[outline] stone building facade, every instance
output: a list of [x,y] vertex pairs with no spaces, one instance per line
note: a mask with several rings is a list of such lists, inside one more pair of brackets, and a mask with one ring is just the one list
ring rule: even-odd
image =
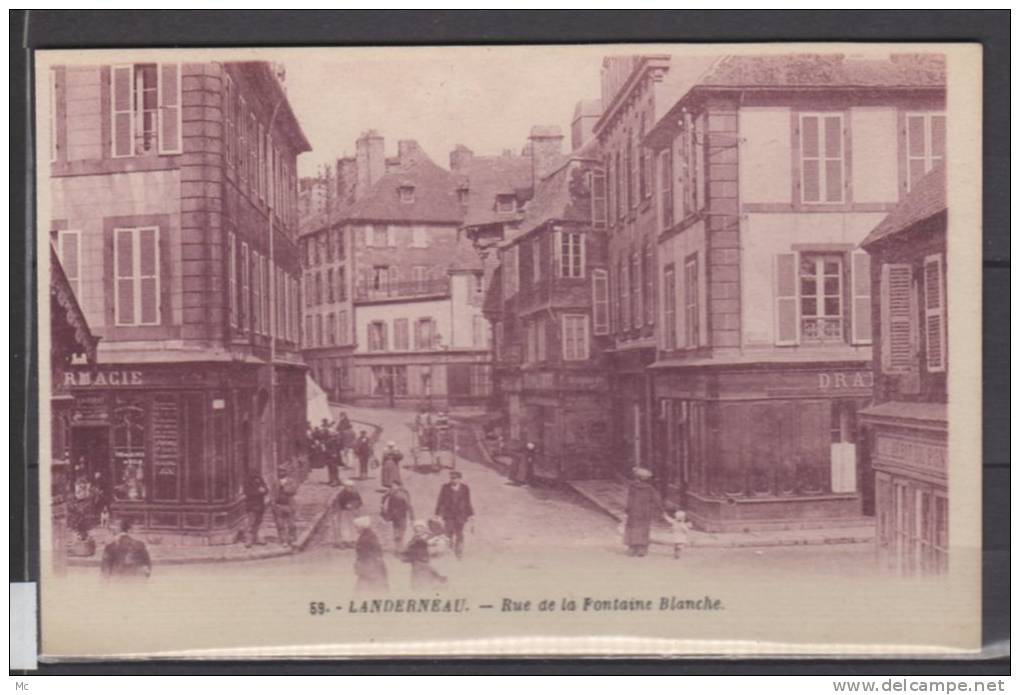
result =
[[[334,401],[412,406],[482,405],[491,396],[490,327],[481,310],[487,279],[485,267],[460,229],[468,208],[474,173],[491,168],[489,158],[475,157],[463,146],[451,156],[454,172],[436,165],[414,141],[399,141],[397,157],[386,157],[383,138],[371,130],[358,140],[352,193],[331,214],[305,221],[301,240],[305,283],[305,355],[315,377]],[[529,164],[527,157],[506,155],[515,170]]]
[[940,166],[913,184],[908,195],[866,238],[861,246],[871,255],[874,403],[861,411],[862,437],[867,443],[864,469],[875,471],[876,538],[882,563],[888,568],[903,574],[938,574],[948,569],[949,513],[947,379],[948,370],[946,196],[945,168]]
[[51,220],[46,221],[66,275],[93,333],[101,339],[96,370],[68,366],[60,381],[74,396],[74,411],[68,416],[64,455],[100,478],[113,502],[113,515],[131,519],[143,533],[197,543],[231,542],[243,519],[242,481],[247,472],[260,471],[272,481],[280,464],[294,459],[305,427],[304,367],[299,352],[300,269],[297,248],[296,157],[310,147],[289,105],[277,70],[266,62],[239,63],[126,63],[53,67],[48,77]]
[[655,452],[647,461],[664,491],[685,505],[696,525],[709,531],[843,522],[873,514],[875,499],[857,415],[872,397],[872,293],[869,257],[857,245],[944,154],[944,68],[938,57],[803,56],[732,56],[675,66],[688,76],[684,91],[643,140],[654,154],[657,261],[654,266],[661,297],[656,312],[656,361],[651,366]]

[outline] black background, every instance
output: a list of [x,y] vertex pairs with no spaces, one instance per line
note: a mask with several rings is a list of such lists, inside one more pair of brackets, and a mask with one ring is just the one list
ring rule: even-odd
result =
[[[484,44],[542,43],[836,41],[886,41],[979,42],[984,46],[983,186],[983,326],[983,446],[984,528],[983,629],[985,645],[1010,640],[1009,367],[1009,253],[1010,11],[982,11],[514,11],[89,11],[11,10],[10,20],[10,162],[11,346],[10,581],[35,581],[38,575],[37,389],[34,244],[28,243],[34,226],[33,147],[30,121],[32,50],[44,48],[90,48]],[[248,662],[116,662],[40,665],[39,674],[187,673],[362,674],[690,674],[997,675],[1010,673],[1008,656],[982,660],[795,660],[499,659]]]

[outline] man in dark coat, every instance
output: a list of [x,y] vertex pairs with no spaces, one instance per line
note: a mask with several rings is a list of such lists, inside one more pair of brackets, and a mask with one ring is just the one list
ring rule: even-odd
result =
[[117,539],[107,545],[104,549],[101,566],[102,576],[109,578],[148,578],[151,573],[151,560],[144,542],[132,538],[128,535],[131,527],[129,520],[121,519],[119,523],[119,535]]
[[328,484],[335,487],[340,485],[338,468],[339,464],[339,453],[336,449],[336,441],[339,435],[333,429],[328,419],[323,418],[321,425],[315,430],[317,449],[319,454],[322,458],[328,472]]
[[245,506],[248,517],[248,527],[246,532],[245,543],[246,547],[251,547],[252,544],[265,545],[259,540],[258,535],[265,512],[265,497],[268,492],[266,484],[262,477],[256,470],[249,475],[244,487]]
[[452,542],[455,554],[458,558],[462,556],[464,540],[464,527],[466,523],[474,514],[468,486],[462,482],[462,474],[458,471],[451,471],[450,476],[450,481],[443,485],[437,500],[435,515],[443,519],[446,525],[447,533]]
[[530,485],[533,481],[533,473],[535,464],[537,457],[537,448],[535,444],[529,441],[525,445],[524,449],[514,460],[510,475],[511,481],[514,485]]
[[405,534],[409,523],[413,518],[413,510],[410,495],[398,478],[389,488],[381,501],[381,517],[392,524],[395,548],[398,550],[402,547]]
[[354,452],[359,464],[359,479],[366,479],[368,476],[369,462],[373,455],[373,449],[372,444],[365,430],[362,430],[354,444]]
[[356,577],[355,592],[380,593],[388,591],[388,574],[384,560],[382,547],[377,535],[372,529],[369,517],[362,516],[354,520],[354,525],[359,533],[355,548],[355,563],[354,568]]
[[651,472],[643,468],[635,468],[634,478],[628,489],[626,512],[626,519],[624,527],[624,543],[628,548],[628,554],[632,556],[646,556],[650,541],[651,526],[655,518],[665,517],[664,507],[659,493],[649,482],[652,476]]
[[298,480],[289,474],[288,469],[285,467],[280,469],[280,475],[274,499],[274,510],[280,544],[293,548],[297,536],[296,531],[294,499],[299,486]]

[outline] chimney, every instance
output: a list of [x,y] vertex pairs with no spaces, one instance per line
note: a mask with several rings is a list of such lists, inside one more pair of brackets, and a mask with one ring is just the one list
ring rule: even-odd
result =
[[579,100],[575,107],[571,130],[571,150],[575,151],[587,142],[593,135],[593,129],[602,112],[601,100],[597,99]]
[[336,161],[336,183],[337,199],[343,204],[347,204],[351,202],[355,199],[357,188],[358,171],[357,162],[354,157],[342,157]]
[[358,176],[359,197],[367,192],[385,173],[385,165],[384,138],[372,129],[362,134],[358,139],[356,145],[357,152],[356,156]]
[[529,139],[532,163],[532,184],[537,187],[542,178],[549,174],[560,160],[563,136],[559,126],[533,126],[530,132]]
[[469,166],[473,158],[473,151],[464,145],[459,144],[449,153],[449,164],[451,171],[457,172]]

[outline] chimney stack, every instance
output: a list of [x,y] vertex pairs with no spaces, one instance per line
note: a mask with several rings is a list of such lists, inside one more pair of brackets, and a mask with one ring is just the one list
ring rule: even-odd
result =
[[401,169],[406,169],[414,165],[420,158],[421,148],[417,141],[412,139],[398,140],[398,157]]
[[532,184],[536,187],[541,180],[552,171],[559,162],[562,152],[563,133],[558,126],[533,126],[530,132],[529,140],[532,163]]
[[458,144],[449,154],[449,164],[451,171],[457,172],[469,166],[473,158],[473,151],[462,144]]
[[358,180],[359,196],[364,195],[385,173],[386,161],[385,163],[384,138],[372,129],[362,134],[356,142],[356,156]]
[[579,100],[576,105],[571,130],[571,150],[576,151],[592,137],[594,126],[602,114],[602,107],[600,99]]

